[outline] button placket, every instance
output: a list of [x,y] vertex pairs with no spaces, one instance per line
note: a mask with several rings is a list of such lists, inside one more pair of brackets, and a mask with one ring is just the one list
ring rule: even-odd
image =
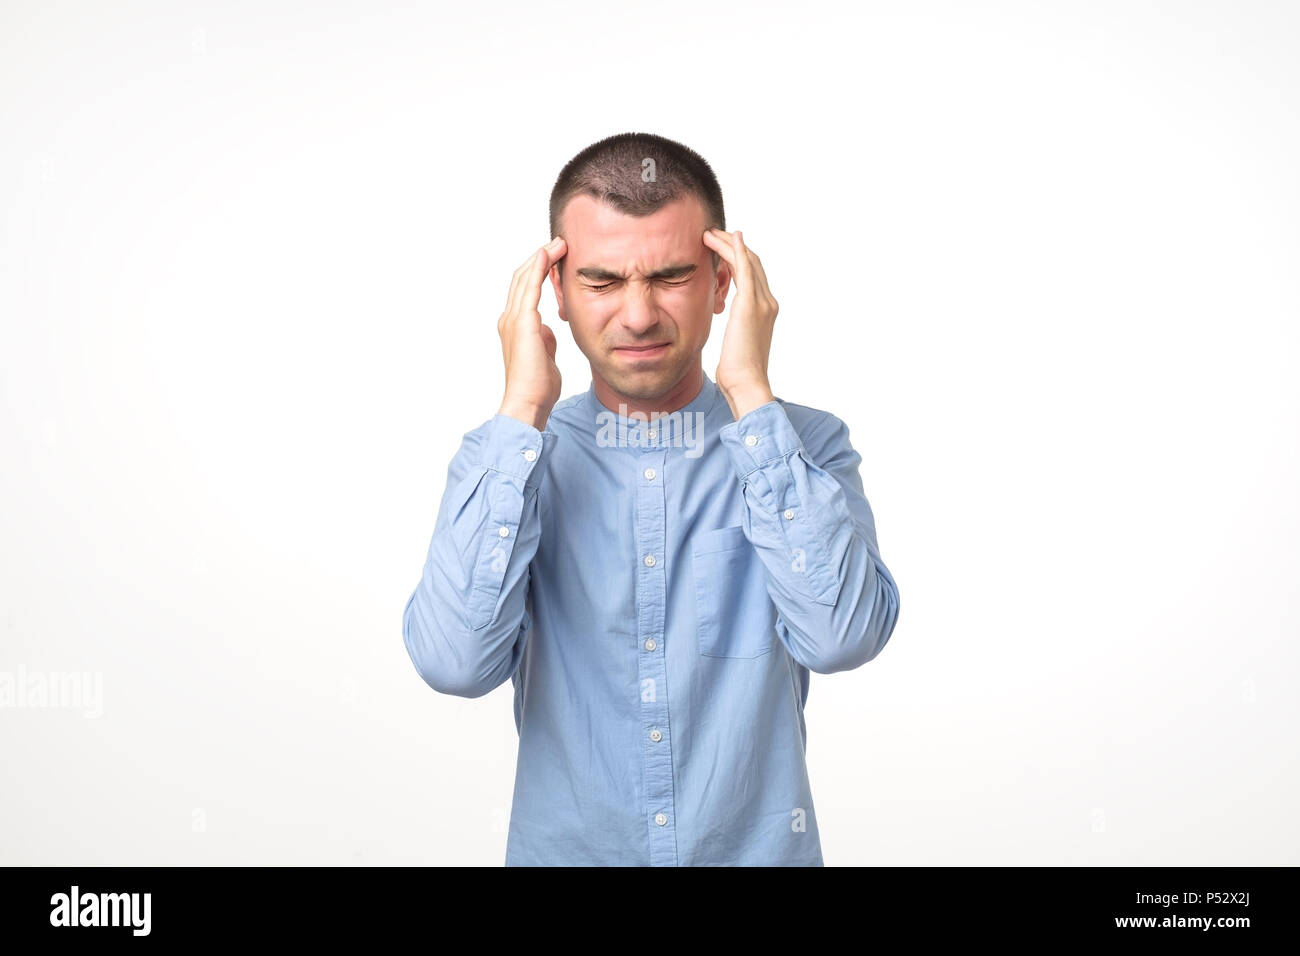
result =
[[[650,866],[677,866],[676,832],[672,823],[674,806],[673,778],[664,637],[666,618],[666,500],[664,467],[665,453],[658,449],[635,457],[635,544],[638,564],[636,589],[638,682],[630,691],[637,694],[644,737],[642,746],[643,791],[647,802],[644,809],[650,821],[648,828]],[[655,688],[653,695],[640,692],[646,686]]]

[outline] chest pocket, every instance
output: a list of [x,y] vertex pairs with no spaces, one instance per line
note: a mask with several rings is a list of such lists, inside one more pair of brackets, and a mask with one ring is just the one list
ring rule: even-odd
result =
[[697,640],[699,655],[716,658],[753,659],[766,655],[775,648],[775,609],[766,590],[765,572],[760,559],[739,525],[695,535],[692,542],[693,573],[697,607]]

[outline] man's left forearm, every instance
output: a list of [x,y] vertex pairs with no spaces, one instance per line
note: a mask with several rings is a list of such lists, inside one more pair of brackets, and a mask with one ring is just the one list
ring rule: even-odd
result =
[[874,658],[892,635],[899,608],[897,585],[879,555],[872,513],[862,488],[858,467],[861,459],[848,441],[848,428],[832,415],[815,439],[816,454],[808,452],[779,401],[758,407],[722,429],[721,435],[743,484],[746,511],[744,530],[767,571],[768,591],[778,611],[778,636],[794,658],[812,671],[827,673],[854,668]]

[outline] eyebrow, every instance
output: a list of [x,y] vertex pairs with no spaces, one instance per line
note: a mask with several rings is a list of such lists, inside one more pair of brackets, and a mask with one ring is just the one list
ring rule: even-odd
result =
[[[670,265],[647,274],[648,279],[678,279],[693,274],[697,268],[695,263]],[[576,270],[577,276],[590,280],[600,282],[626,279],[624,275],[602,267],[583,267]]]

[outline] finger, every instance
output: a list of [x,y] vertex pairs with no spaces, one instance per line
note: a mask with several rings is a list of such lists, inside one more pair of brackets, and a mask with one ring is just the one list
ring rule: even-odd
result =
[[509,314],[513,311],[513,307],[517,297],[517,292],[521,277],[527,273],[540,251],[539,249],[527,260],[519,265],[512,275],[512,279],[508,292],[504,313]]
[[[556,237],[538,249],[528,261],[515,270],[506,300],[506,308],[497,324],[497,331],[505,336],[511,333],[507,326],[515,325],[525,311],[532,318],[542,297],[542,278],[551,267],[552,260],[558,260],[564,253],[564,242],[562,238]],[[537,293],[533,297],[532,312],[522,307],[535,276],[537,284]]]
[[724,254],[731,249],[732,234],[720,229],[711,227],[705,230],[702,237],[705,245],[710,249],[717,252],[730,262],[730,258]]
[[775,305],[775,299],[771,292],[766,275],[759,256],[751,248],[744,246],[742,237],[741,242],[746,251],[749,264],[751,280],[756,293]]
[[564,240],[556,236],[552,241],[542,248],[536,262],[526,276],[520,291],[522,297],[521,302],[531,314],[537,311],[540,303],[542,285],[551,267],[562,258],[566,250]]
[[738,246],[743,254],[739,258],[746,266],[742,269],[738,268],[737,272],[741,274],[746,284],[753,292],[755,296],[764,299],[774,308],[778,305],[771,292],[760,258],[756,252],[745,244],[742,230],[736,230],[733,239],[733,247]]
[[[528,261],[515,270],[515,274],[510,283],[510,297],[506,301],[506,315],[513,319],[519,318],[520,305],[528,291],[528,287],[533,275],[541,265],[547,261],[546,256],[547,246],[554,245],[554,238],[551,241],[537,250]],[[538,287],[538,303],[541,298],[541,287]]]
[[705,245],[710,249],[715,252],[732,267],[733,276],[737,273],[738,269],[732,234],[716,228],[705,231],[703,235]]
[[736,229],[731,238],[731,249],[734,255],[733,270],[736,274],[738,290],[742,292],[753,293],[753,281],[750,254],[743,242],[742,232]]
[[723,230],[713,228],[704,232],[705,244],[719,254],[731,267],[738,294],[751,295],[756,289],[756,282],[752,272],[751,260],[756,259],[754,253],[744,246],[743,238],[739,230],[734,233],[728,233]]

